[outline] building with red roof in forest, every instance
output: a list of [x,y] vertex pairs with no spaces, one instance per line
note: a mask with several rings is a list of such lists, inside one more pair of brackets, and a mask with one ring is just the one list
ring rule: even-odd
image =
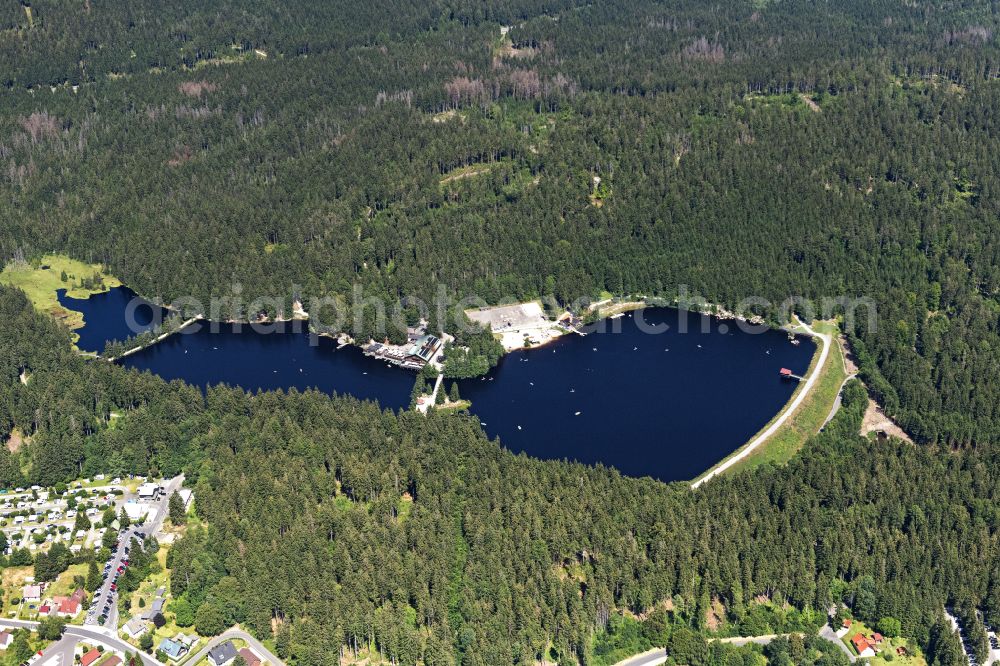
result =
[[851,641],[857,652],[860,657],[871,657],[876,655],[873,647],[873,641],[859,633],[852,637]]

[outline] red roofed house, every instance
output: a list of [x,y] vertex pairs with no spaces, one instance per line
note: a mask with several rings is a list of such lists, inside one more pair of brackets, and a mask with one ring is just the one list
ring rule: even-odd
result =
[[86,594],[82,588],[78,588],[70,597],[57,596],[53,598],[52,602],[55,607],[55,612],[62,617],[73,617],[80,611],[82,603]]
[[0,648],[5,650],[10,647],[13,637],[11,633],[7,631],[2,631],[0,634]]
[[99,666],[117,666],[123,662],[117,655],[112,655],[100,663]]
[[[859,632],[852,637],[851,641],[860,657],[872,657],[876,655],[872,645],[870,644],[869,639],[865,637]],[[87,666],[85,663],[83,666]]]
[[80,663],[81,663],[81,666],[90,666],[96,662],[103,654],[97,649],[93,648],[82,656]]
[[81,604],[79,600],[74,597],[65,597],[58,600],[57,613],[60,617],[72,617],[79,613]]
[[880,633],[876,632],[875,632],[872,637],[876,645],[883,641],[883,637]]
[[52,607],[49,604],[45,604],[40,607],[38,613],[41,615],[49,616],[52,611]]
[[842,623],[843,627],[845,628],[849,628],[852,624],[852,620],[850,619],[844,619]]
[[238,653],[243,657],[247,664],[247,666],[260,666],[261,662],[260,658],[249,649],[245,647],[239,650]]

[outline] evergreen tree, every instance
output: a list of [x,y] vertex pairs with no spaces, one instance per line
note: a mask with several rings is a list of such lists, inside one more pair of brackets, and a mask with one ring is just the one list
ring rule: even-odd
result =
[[102,582],[102,579],[100,571],[95,560],[91,560],[88,564],[88,568],[85,583],[85,589],[89,592],[95,592],[100,586]]
[[168,511],[170,520],[173,524],[178,526],[184,524],[186,519],[184,505],[183,501],[178,492],[174,491],[170,496],[168,502]]
[[77,512],[74,521],[74,531],[90,531],[92,524],[83,510]]
[[29,642],[28,637],[29,631],[20,630],[15,633],[9,652],[14,662],[23,663],[29,659],[34,653]]
[[291,655],[291,632],[288,624],[283,622],[279,626],[275,639],[275,647],[276,655],[282,659],[288,659]]

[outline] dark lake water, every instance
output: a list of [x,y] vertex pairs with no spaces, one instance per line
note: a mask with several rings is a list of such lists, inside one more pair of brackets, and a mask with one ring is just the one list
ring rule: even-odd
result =
[[[803,375],[816,348],[808,340],[795,347],[783,332],[745,333],[731,323],[669,308],[652,308],[605,323],[606,332],[567,336],[541,349],[511,353],[485,378],[458,382],[462,397],[472,401],[472,410],[490,436],[498,437],[505,448],[542,458],[562,458],[612,466],[631,476],[653,476],[665,481],[692,479],[744,443],[780,410],[793,393],[796,383],[781,380],[777,373],[783,366]],[[196,327],[122,360],[121,364],[201,386],[224,383],[250,390],[309,388],[379,401],[384,408],[406,408],[415,375],[365,356],[353,346],[337,350],[335,341],[298,332],[260,334],[245,326],[200,323]],[[122,314],[132,293],[123,288],[81,302],[66,298],[65,306],[84,311],[86,326],[79,330],[81,348],[101,350],[105,336],[130,335]]]
[[76,330],[80,338],[76,345],[83,351],[103,352],[106,341],[121,341],[142,332],[159,323],[166,315],[166,311],[158,306],[137,298],[135,292],[125,287],[120,287],[83,299],[67,297],[65,288],[58,290],[57,297],[60,304],[69,309],[83,313],[85,326]]
[[[609,332],[564,337],[540,349],[512,352],[486,378],[459,382],[461,397],[472,400],[473,410],[491,436],[497,436],[507,448],[545,458],[563,458],[589,463],[605,463],[630,476],[651,476],[667,481],[694,478],[750,439],[786,404],[797,384],[778,377],[783,366],[800,375],[807,371],[815,346],[806,338],[797,346],[789,343],[787,334],[773,330],[755,334],[743,332],[734,323],[670,308],[648,308],[616,320],[604,322]],[[618,324],[621,332],[610,332]]]
[[209,322],[198,322],[190,327],[120,361],[124,366],[153,372],[168,380],[177,379],[202,387],[224,383],[253,391],[295,388],[302,390],[315,388],[331,394],[350,394],[362,399],[377,400],[384,407],[401,410],[408,407],[416,375],[366,356],[357,348],[349,346],[338,349],[335,339],[291,332],[292,322],[285,333],[258,334],[247,325],[216,324],[216,333]]

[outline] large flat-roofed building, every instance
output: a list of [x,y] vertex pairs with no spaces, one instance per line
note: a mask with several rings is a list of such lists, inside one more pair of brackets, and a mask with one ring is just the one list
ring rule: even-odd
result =
[[409,350],[407,354],[406,360],[418,364],[423,365],[431,361],[440,349],[442,344],[440,339],[432,335],[424,335],[416,340]]
[[148,482],[140,485],[137,493],[140,500],[154,500],[159,498],[160,492],[160,488],[157,484]]
[[134,501],[128,501],[122,505],[130,521],[137,521],[145,517],[150,517],[155,518],[157,511],[156,505],[141,503]]

